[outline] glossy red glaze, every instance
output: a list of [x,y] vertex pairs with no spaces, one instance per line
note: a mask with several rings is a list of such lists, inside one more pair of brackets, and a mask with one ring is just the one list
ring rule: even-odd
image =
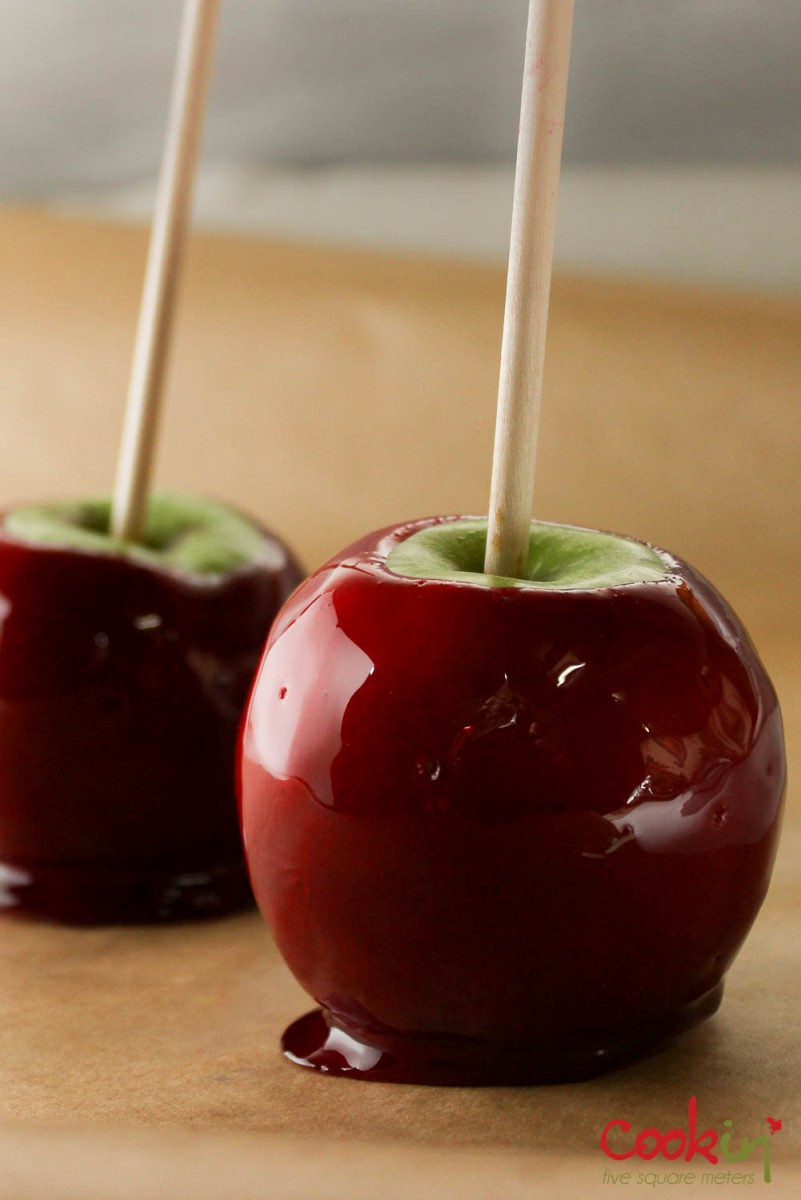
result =
[[665,580],[590,591],[492,590],[481,585],[397,577],[384,566],[391,547],[431,520],[368,536],[323,567],[294,594],[273,627],[243,728],[240,809],[255,896],[293,973],[324,1010],[289,1029],[284,1048],[292,1059],[334,1073],[422,1082],[535,1082],[586,1077],[640,1055],[716,1009],[722,980],[763,901],[775,852],[785,776],[781,721],[775,693],[742,626],[721,597],[688,566],[665,554]]
[[32,546],[11,539],[0,527],[0,906],[75,922],[142,921],[223,913],[249,903],[250,894],[242,856],[233,785],[236,732],[271,620],[301,575],[294,561],[280,551],[260,564],[206,582],[165,568],[156,569],[114,556]]

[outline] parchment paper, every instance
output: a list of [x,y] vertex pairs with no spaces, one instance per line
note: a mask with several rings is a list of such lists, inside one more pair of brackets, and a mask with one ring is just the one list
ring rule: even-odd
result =
[[[770,896],[729,980],[720,1015],[650,1060],[596,1082],[559,1088],[450,1090],[366,1085],[309,1075],[284,1063],[276,1047],[284,1025],[311,1005],[283,966],[258,915],[180,927],[79,930],[10,919],[0,932],[0,1199],[135,1196],[361,1198],[653,1194],[653,1190],[604,1182],[599,1132],[615,1116],[666,1129],[686,1120],[688,1096],[697,1095],[700,1120],[719,1129],[728,1117],[740,1133],[765,1132],[765,1116],[784,1119],[774,1139],[772,1195],[801,1195],[799,996],[801,981],[801,825],[791,791],[784,839]],[[503,273],[489,268],[206,236],[195,238],[189,258],[158,472],[160,484],[223,495],[263,518],[289,539],[309,567],[369,528],[430,512],[486,511],[503,295]],[[671,548],[711,576],[745,618],[781,693],[792,761],[798,761],[801,700],[799,525],[801,302],[794,298],[745,296],[642,283],[574,278],[555,281],[536,510],[541,516],[630,532]],[[110,489],[145,251],[143,232],[12,211],[0,217],[0,504]],[[673,1187],[670,1195],[754,1194],[754,1186]]]

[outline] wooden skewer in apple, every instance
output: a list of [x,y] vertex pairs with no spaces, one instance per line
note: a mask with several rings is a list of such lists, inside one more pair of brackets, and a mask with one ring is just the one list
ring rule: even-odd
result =
[[219,10],[219,0],[185,0],[173,85],[173,91],[130,380],[112,508],[111,530],[122,541],[142,541],[177,292],[202,132]]
[[528,554],[552,267],[557,202],[573,18],[574,0],[530,0],[509,262],[485,566],[485,574],[523,579]]

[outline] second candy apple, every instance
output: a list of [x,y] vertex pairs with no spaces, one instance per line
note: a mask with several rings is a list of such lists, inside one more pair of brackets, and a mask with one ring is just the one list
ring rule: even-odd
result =
[[242,854],[233,784],[236,733],[244,704],[273,616],[301,576],[287,547],[247,518],[216,502],[183,496],[163,496],[152,499],[143,544],[118,542],[108,534],[109,504],[105,500],[16,508],[0,519],[0,905],[72,922],[142,921],[221,914],[248,903],[250,895]]

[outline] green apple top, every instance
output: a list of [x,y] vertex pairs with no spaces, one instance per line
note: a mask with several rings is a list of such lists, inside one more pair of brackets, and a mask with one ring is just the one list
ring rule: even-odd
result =
[[475,518],[449,521],[424,527],[395,545],[388,555],[386,565],[394,574],[415,578],[457,581],[499,588],[534,588],[551,590],[608,588],[663,579],[675,572],[670,559],[643,543],[619,535],[561,525],[532,522],[525,578],[520,579],[485,575],[483,569],[488,520]]
[[163,494],[153,496],[149,503],[143,543],[126,542],[115,538],[109,533],[111,504],[108,498],[56,503],[19,508],[8,513],[3,520],[6,533],[17,540],[44,547],[121,556],[143,565],[156,566],[203,577],[220,576],[262,560],[265,556],[277,553],[276,546],[257,525],[230,508],[213,500],[188,495]]

